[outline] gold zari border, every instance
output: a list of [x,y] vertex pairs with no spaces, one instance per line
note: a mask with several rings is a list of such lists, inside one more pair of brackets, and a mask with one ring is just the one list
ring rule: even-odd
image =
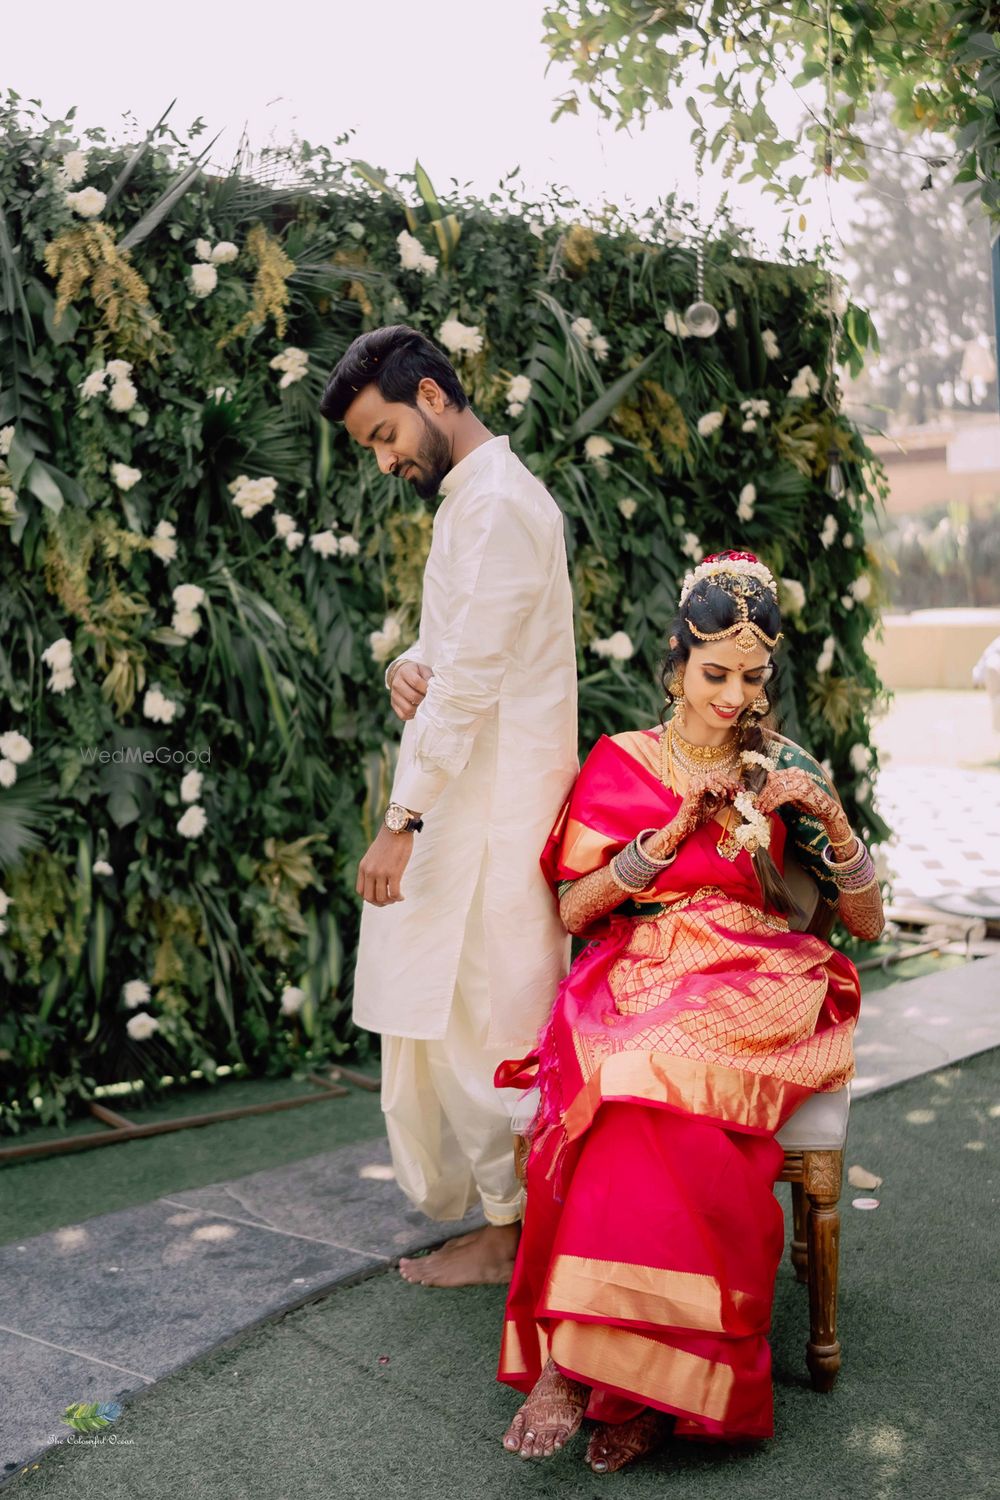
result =
[[551,1356],[557,1365],[598,1386],[613,1386],[637,1399],[680,1410],[721,1423],[725,1420],[736,1375],[731,1367],[666,1345],[637,1332],[596,1324],[581,1324],[562,1320],[556,1327],[551,1338]]
[[[560,1253],[553,1261],[542,1302],[546,1316],[582,1315],[720,1333],[728,1331],[723,1317],[721,1288],[717,1278],[710,1275]],[[726,1300],[735,1309],[755,1300],[749,1294],[733,1290]]]

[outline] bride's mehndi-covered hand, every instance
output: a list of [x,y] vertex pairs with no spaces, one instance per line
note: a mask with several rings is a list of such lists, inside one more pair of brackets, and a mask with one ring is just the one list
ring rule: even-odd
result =
[[835,796],[823,790],[807,772],[796,767],[771,772],[761,790],[754,795],[758,810],[766,814],[778,811],[780,807],[790,805],[821,821],[831,837],[850,838],[851,831],[844,810]]
[[743,785],[737,776],[719,772],[710,772],[691,777],[682,802],[673,819],[655,834],[647,837],[643,847],[652,859],[665,858],[677,848],[683,840],[716,815],[723,806],[732,802]]

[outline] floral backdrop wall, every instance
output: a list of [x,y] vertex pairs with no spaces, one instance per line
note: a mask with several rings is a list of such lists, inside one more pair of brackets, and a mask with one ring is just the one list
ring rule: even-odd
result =
[[[804,260],[762,264],[728,226],[706,246],[706,296],[722,315],[714,337],[694,338],[683,315],[694,296],[696,225],[672,202],[639,222],[611,208],[594,220],[558,199],[526,204],[507,183],[486,204],[457,193],[442,203],[421,169],[393,186],[365,165],[307,145],[210,171],[197,129],[178,139],[163,120],[141,141],[123,146],[9,98],[0,112],[0,718],[0,1128],[79,1112],[96,1083],[215,1075],[220,1066],[278,1075],[359,1045],[348,1016],[357,913],[353,873],[387,797],[398,735],[382,682],[384,662],[414,635],[433,512],[316,416],[324,379],[353,336],[382,322],[411,321],[449,349],[480,415],[511,442],[562,505],[577,605],[582,751],[602,732],[655,721],[660,712],[659,664],[683,572],[707,552],[734,545],[755,549],[782,580],[785,730],[830,764],[858,829],[879,836],[867,726],[880,687],[864,649],[882,587],[864,536],[881,484],[861,436],[839,412],[831,351],[858,368],[873,331],[827,271]],[[844,484],[829,483],[832,450]]]

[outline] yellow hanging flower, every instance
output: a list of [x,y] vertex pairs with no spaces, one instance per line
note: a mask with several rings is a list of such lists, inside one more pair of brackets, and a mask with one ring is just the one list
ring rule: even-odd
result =
[[46,247],[44,258],[46,269],[56,283],[55,322],[59,322],[68,307],[76,301],[87,287],[102,319],[96,340],[102,345],[110,340],[122,356],[155,362],[158,355],[169,351],[174,346],[150,306],[150,290],[130,260],[128,253],[120,251],[108,226],[100,222],[89,222],[65,231]]
[[249,310],[230,332],[218,341],[218,348],[223,348],[235,339],[250,331],[256,325],[263,325],[269,316],[273,319],[278,337],[285,338],[287,325],[286,310],[289,299],[287,281],[296,269],[294,261],[286,254],[278,242],[261,224],[257,224],[249,232],[246,243],[247,252],[258,267],[252,291],[252,304]]

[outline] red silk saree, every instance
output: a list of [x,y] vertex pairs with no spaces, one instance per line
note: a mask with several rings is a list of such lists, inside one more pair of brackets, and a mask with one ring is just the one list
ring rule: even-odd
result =
[[[531,1133],[525,1223],[507,1304],[498,1378],[527,1393],[549,1357],[566,1375],[592,1387],[588,1417],[619,1422],[650,1406],[675,1415],[677,1435],[734,1439],[771,1437],[774,1429],[768,1334],[774,1281],[783,1246],[783,1216],[773,1190],[784,1156],[773,1135],[810,1092],[840,1088],[853,1074],[852,1036],[861,997],[856,969],[845,956],[766,909],[749,854],[727,859],[716,846],[724,830],[712,820],[687,838],[660,879],[589,929],[590,941],[563,982],[535,1052],[498,1069],[497,1085],[540,1088],[541,1102]],[[599,739],[551,833],[541,862],[554,889],[601,867],[640,830],[669,822],[681,801],[659,778],[656,730]],[[771,855],[782,870],[786,828],[780,816],[772,815]]]

